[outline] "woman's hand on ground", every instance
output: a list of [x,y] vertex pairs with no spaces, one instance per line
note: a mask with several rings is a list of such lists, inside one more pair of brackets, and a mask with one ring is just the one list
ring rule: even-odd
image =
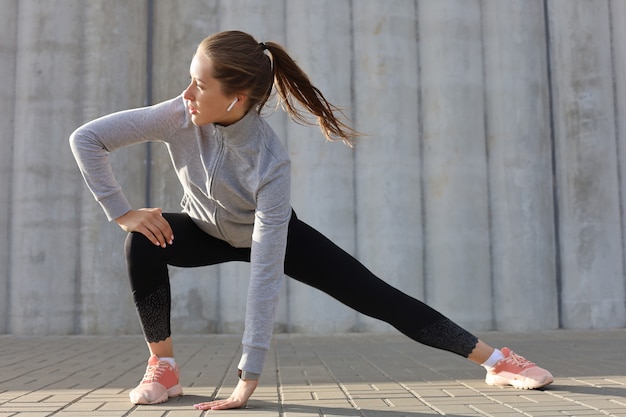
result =
[[246,406],[248,400],[258,385],[258,380],[239,380],[239,381],[235,389],[228,399],[222,400],[217,400],[198,404],[194,404],[194,408],[200,410],[220,410],[242,408]]
[[115,220],[122,229],[127,232],[137,232],[142,234],[148,238],[151,242],[158,246],[165,248],[167,244],[173,244],[173,232],[169,224],[162,215],[162,210],[159,208],[143,208],[138,210],[132,210],[117,218]]

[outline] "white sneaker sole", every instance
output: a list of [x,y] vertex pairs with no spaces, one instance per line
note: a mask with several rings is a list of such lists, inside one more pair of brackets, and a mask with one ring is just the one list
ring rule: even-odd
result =
[[492,374],[487,374],[485,381],[488,385],[493,386],[512,386],[518,389],[524,389],[528,390],[533,389],[538,389],[547,386],[553,382],[553,378],[547,375],[544,380],[540,381],[517,375],[513,375],[509,378]]
[[145,396],[148,393],[144,391],[140,391],[136,388],[129,393],[130,401],[132,404],[145,405],[149,405],[160,404],[166,402],[171,398],[177,397],[183,395],[182,385],[178,384],[170,388],[155,399],[151,401],[150,399]]

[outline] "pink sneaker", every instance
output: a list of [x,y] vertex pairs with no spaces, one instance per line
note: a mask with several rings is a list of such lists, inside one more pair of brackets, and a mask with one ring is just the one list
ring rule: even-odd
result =
[[511,385],[516,388],[521,389],[537,389],[546,386],[553,382],[553,377],[550,372],[540,367],[521,356],[516,354],[505,346],[501,351],[505,357],[496,363],[495,368],[487,372],[485,381],[488,385],[495,386],[502,386]]
[[156,355],[152,355],[149,359],[147,368],[144,377],[140,384],[129,393],[131,403],[136,404],[158,404],[168,401],[168,398],[179,396],[183,394],[181,385],[179,383],[179,366],[173,367],[166,361],[159,360]]

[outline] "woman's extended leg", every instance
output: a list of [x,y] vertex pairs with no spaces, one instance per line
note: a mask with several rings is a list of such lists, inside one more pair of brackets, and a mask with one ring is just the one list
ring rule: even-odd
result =
[[[285,273],[289,276],[328,294],[350,307],[364,314],[387,322],[412,339],[426,345],[458,354],[480,364],[484,364],[489,371],[498,372],[496,364],[503,365],[509,357],[507,348],[503,357],[499,351],[494,349],[432,308],[418,300],[405,294],[378,278],[354,258],[317,231],[301,221],[294,214],[290,222],[285,263]],[[507,374],[506,383],[521,388],[537,388],[552,382],[552,377],[548,372],[513,353],[510,366],[506,369],[509,374],[517,370],[516,379],[524,382],[510,383],[511,377]],[[498,385],[502,385],[506,378],[497,378]],[[486,382],[496,382],[493,377]]]
[[418,300],[405,294],[377,277],[358,261],[321,234],[294,216],[290,224],[286,254],[285,271],[287,275],[328,294],[350,307],[364,314],[387,322],[409,337],[423,344],[453,352],[465,357],[469,356],[477,345],[478,339],[473,335],[451,321],[437,311]]
[[163,215],[170,225],[176,238],[175,243],[164,248],[155,245],[140,233],[130,233],[126,240],[125,249],[128,269],[133,295],[145,338],[151,354],[145,376],[140,384],[130,394],[131,402],[138,404],[154,404],[166,401],[170,397],[182,394],[178,376],[178,369],[173,359],[173,351],[170,324],[171,296],[168,269],[168,265],[187,267],[205,266],[234,260],[249,261],[249,249],[234,248],[225,242],[208,235],[198,228],[192,220],[185,214],[164,213]]

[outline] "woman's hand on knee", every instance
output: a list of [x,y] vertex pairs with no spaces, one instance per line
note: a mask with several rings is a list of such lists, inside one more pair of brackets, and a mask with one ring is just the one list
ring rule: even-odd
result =
[[117,218],[115,220],[122,229],[127,232],[137,232],[142,234],[156,245],[165,248],[167,244],[173,244],[173,232],[168,222],[162,215],[162,210],[159,208],[143,208],[138,210],[132,210]]

